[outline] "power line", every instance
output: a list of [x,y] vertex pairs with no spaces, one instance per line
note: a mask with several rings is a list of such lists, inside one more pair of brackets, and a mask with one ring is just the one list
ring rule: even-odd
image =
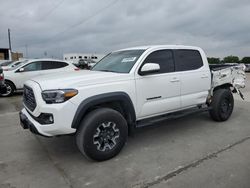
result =
[[[57,37],[60,35],[61,35],[71,29],[71,31],[73,27],[74,28],[78,27],[84,23],[85,23],[90,20],[97,16],[103,12],[107,9],[113,6],[121,0],[115,0],[113,1],[112,1],[108,4],[105,6],[101,8],[93,14],[84,19],[73,24],[69,26],[65,29],[63,31],[59,32],[53,36],[44,41],[39,42],[31,43],[28,45],[33,45],[45,43],[46,41],[55,39]],[[20,46],[18,47],[22,47],[24,46]]]
[[56,4],[45,14],[44,15],[44,16],[39,19],[39,21],[43,20],[52,14],[65,0],[60,0],[62,1],[58,1],[60,2]]
[[111,1],[108,5],[103,7],[100,9],[94,14],[87,17],[87,18],[80,21],[70,26],[66,29],[64,31],[60,32],[53,37],[55,37],[59,35],[64,33],[70,29],[75,28],[79,26],[93,18],[97,16],[103,12],[107,9],[111,7],[112,6],[113,6],[119,1],[121,0],[113,0],[115,1]]

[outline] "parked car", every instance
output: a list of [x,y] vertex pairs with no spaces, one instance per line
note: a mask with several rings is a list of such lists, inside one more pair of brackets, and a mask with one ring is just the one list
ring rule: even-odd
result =
[[80,59],[77,65],[76,66],[82,69],[91,69],[96,63],[96,62],[90,59],[84,60],[86,59]]
[[4,76],[2,68],[0,66],[0,94],[2,94],[6,93],[7,89],[6,91],[6,86],[4,82]]
[[5,77],[5,82],[7,89],[7,93],[1,95],[4,96],[10,96],[17,90],[22,90],[23,88],[24,82],[33,77],[43,75],[52,74],[56,74],[60,72],[72,72],[79,69],[73,65],[64,61],[52,59],[35,59],[31,60],[25,60],[20,64],[7,71],[4,71]]
[[112,52],[97,63],[91,71],[83,71],[76,74],[69,73],[64,75],[52,75],[45,77],[37,77],[25,82],[23,102],[24,108],[20,113],[21,126],[25,129],[29,129],[34,133],[49,137],[60,135],[73,134],[76,138],[76,142],[79,149],[86,157],[99,161],[110,159],[119,153],[127,140],[128,132],[132,132],[136,128],[146,126],[173,117],[178,117],[192,113],[208,111],[212,119],[219,122],[225,121],[231,116],[234,106],[232,91],[240,93],[240,88],[245,87],[245,74],[243,69],[225,68],[218,70],[210,70],[206,56],[202,49],[197,47],[164,45],[166,46],[154,46],[136,47]]
[[12,62],[13,64],[13,61],[7,60],[8,61],[4,61],[0,62],[0,66],[2,67],[3,66],[7,66],[11,64]]
[[16,61],[12,62],[7,65],[3,65],[1,66],[4,71],[12,70],[13,69],[20,64],[21,64],[26,60],[19,60],[21,61]]
[[245,72],[250,72],[250,64],[245,64],[246,68],[245,67]]

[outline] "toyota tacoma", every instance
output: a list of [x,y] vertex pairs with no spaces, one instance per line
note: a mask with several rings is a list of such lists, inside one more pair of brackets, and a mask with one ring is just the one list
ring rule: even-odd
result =
[[243,97],[240,91],[245,85],[245,77],[244,66],[214,68],[209,66],[206,55],[202,49],[198,47],[174,45],[163,45],[159,46],[146,46],[129,48],[112,52],[99,61],[91,70],[86,70],[70,73],[63,73],[33,78],[25,83],[23,100],[24,108],[20,113],[21,126],[25,129],[29,129],[33,133],[49,137],[71,134],[75,136],[77,145],[82,154],[91,159],[98,161],[110,159],[119,153],[126,142],[128,135],[133,132],[136,128],[154,124],[165,119],[178,117],[195,112],[208,111],[212,119],[219,122],[227,120],[233,112],[234,104],[233,92],[238,93]]

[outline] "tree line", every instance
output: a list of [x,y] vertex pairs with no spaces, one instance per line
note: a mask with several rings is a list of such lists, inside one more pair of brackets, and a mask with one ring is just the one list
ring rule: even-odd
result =
[[250,57],[244,57],[241,59],[237,56],[231,56],[233,55],[225,57],[221,60],[220,58],[213,57],[209,57],[207,58],[209,63],[209,64],[213,64],[228,63],[239,63],[250,64]]

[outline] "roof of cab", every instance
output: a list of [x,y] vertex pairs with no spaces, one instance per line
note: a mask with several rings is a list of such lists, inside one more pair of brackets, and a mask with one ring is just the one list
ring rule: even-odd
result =
[[201,48],[194,46],[178,45],[150,45],[146,46],[139,46],[127,48],[119,50],[116,51],[132,50],[143,50],[156,49],[160,48],[173,49],[194,49],[198,50]]

